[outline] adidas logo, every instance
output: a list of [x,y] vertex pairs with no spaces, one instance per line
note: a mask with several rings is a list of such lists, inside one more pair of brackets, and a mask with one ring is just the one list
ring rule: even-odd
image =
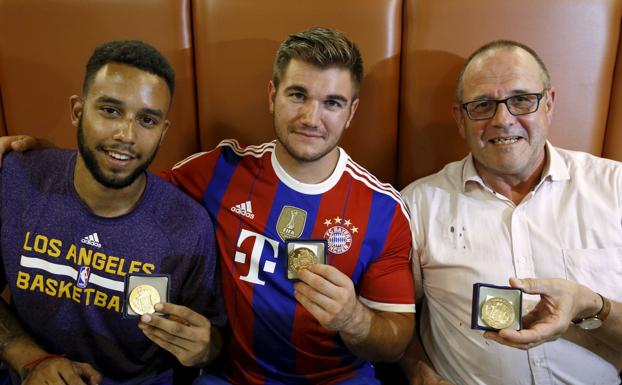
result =
[[101,248],[101,245],[97,233],[92,233],[94,234],[89,235],[81,240],[81,242],[86,244],[91,245],[96,247]]
[[235,212],[236,213],[249,218],[252,219],[254,218],[254,213],[253,215],[251,201],[247,201],[245,202],[231,207],[231,211]]

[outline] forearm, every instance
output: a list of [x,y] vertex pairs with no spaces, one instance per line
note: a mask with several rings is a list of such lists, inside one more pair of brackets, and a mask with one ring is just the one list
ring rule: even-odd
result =
[[[600,328],[591,330],[585,332],[609,347],[617,351],[622,353],[622,304],[611,300],[611,308],[609,314]],[[597,294],[585,286],[579,288],[584,291],[578,297],[582,299],[581,312],[574,318],[584,318],[596,313],[602,307],[602,302]]]
[[412,378],[416,375],[416,371],[417,365],[419,361],[425,362],[428,366],[433,367],[424,349],[419,336],[414,332],[411,340],[407,347],[405,352],[399,362],[400,366],[408,378]]
[[353,354],[369,360],[383,362],[393,362],[400,359],[413,333],[414,327],[414,316],[410,313],[398,313],[377,311],[369,308],[357,301],[357,307],[346,329],[340,331],[341,338]]
[[9,365],[14,370],[21,375],[22,370],[24,366],[40,357],[44,356],[47,352],[38,346],[26,333],[12,313],[8,305],[2,300],[0,300],[0,355],[3,361]]

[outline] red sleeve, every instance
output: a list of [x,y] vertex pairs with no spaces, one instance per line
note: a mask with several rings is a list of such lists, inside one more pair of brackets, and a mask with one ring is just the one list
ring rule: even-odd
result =
[[159,176],[181,189],[199,202],[202,201],[204,192],[213,175],[216,165],[221,154],[221,149],[219,147],[211,151],[199,153],[192,155],[175,165],[172,169],[162,172]]
[[415,306],[413,276],[410,259],[410,253],[412,245],[411,232],[407,218],[402,210],[401,205],[397,203],[393,218],[382,253],[369,267],[361,281],[359,293],[362,301],[368,306],[377,310],[399,312],[415,312]]

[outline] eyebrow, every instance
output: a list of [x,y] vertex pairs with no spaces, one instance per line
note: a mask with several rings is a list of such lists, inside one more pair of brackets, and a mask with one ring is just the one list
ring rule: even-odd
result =
[[475,101],[482,100],[500,100],[505,99],[508,97],[510,97],[523,94],[527,94],[538,93],[537,91],[533,91],[522,89],[518,89],[510,91],[509,96],[503,97],[505,98],[497,99],[493,98],[487,95],[480,95],[469,100]]
[[[344,96],[339,94],[330,94],[325,98],[328,100],[336,100],[341,101],[344,103],[348,103],[348,99]],[[297,91],[302,93],[307,94],[307,90],[303,86],[297,85],[292,85],[285,88],[285,91]]]
[[[124,101],[108,96],[101,96],[95,100],[98,103],[106,103],[115,105],[120,106],[125,105]],[[165,115],[161,110],[157,109],[149,108],[143,108],[139,111],[144,114],[151,115],[161,118]]]

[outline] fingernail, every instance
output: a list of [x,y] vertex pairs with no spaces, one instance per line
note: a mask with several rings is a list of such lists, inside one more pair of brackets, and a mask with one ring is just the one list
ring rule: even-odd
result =
[[141,317],[141,321],[147,323],[149,323],[151,320],[151,316],[147,314],[143,314]]
[[154,307],[156,311],[161,311],[163,309],[163,305],[160,303],[159,303],[154,306]]

